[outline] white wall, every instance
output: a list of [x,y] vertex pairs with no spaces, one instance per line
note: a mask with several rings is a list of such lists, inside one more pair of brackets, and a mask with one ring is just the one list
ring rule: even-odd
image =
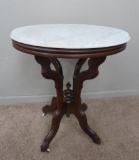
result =
[[[33,56],[21,53],[13,48],[11,42],[9,35],[12,29],[22,26],[35,24],[54,23],[79,23],[101,25],[109,26],[124,29],[130,33],[131,39],[126,50],[123,52],[113,56],[108,57],[105,63],[101,65],[99,77],[91,81],[84,82],[83,95],[84,98],[107,97],[114,96],[139,95],[139,52],[139,23],[138,19],[139,11],[139,1],[137,0],[73,0],[5,0],[0,2],[0,103],[7,103],[39,101],[44,101],[56,93],[52,81],[46,80],[41,76],[40,69],[40,65],[36,63]],[[73,64],[75,64],[76,60],[60,60],[64,68],[65,80],[65,84],[69,79],[71,82],[73,70]]]

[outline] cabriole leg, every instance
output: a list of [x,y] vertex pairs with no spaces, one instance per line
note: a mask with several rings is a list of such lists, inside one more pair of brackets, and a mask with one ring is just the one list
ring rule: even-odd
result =
[[93,79],[99,74],[98,68],[100,64],[101,64],[105,61],[106,57],[103,57],[99,58],[90,58],[88,62],[88,66],[89,66],[88,70],[87,70],[80,72],[82,65],[85,63],[86,59],[79,59],[75,67],[73,79],[73,83],[74,101],[74,108],[73,113],[76,117],[77,118],[82,129],[89,137],[91,137],[94,143],[99,144],[101,143],[101,141],[99,137],[96,133],[96,132],[91,129],[88,124],[86,115],[85,114],[81,108],[81,90],[83,86],[83,82],[86,80]]
[[55,136],[59,128],[60,122],[64,114],[62,110],[61,112],[57,110],[54,112],[54,114],[52,119],[52,123],[51,128],[48,134],[45,138],[41,146],[41,151],[44,152],[46,151],[47,152],[49,147],[49,143],[50,144],[52,140]]
[[[55,83],[56,92],[57,94],[57,98],[53,98],[52,103],[50,110],[55,110],[55,105],[56,107],[56,111],[55,111],[52,119],[52,123],[51,128],[48,134],[45,138],[42,144],[41,149],[42,152],[47,151],[45,152],[49,151],[49,146],[52,140],[56,134],[59,128],[60,122],[62,118],[64,113],[63,106],[63,74],[61,65],[57,58],[51,58],[35,56],[36,61],[40,64],[42,68],[41,72],[44,78],[48,79],[52,79]],[[55,68],[55,71],[51,69],[50,65],[53,64]],[[48,108],[44,107],[43,110],[44,113],[46,113]]]

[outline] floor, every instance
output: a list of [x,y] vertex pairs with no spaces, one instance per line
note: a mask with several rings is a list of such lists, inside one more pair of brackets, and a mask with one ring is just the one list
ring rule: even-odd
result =
[[0,160],[45,160],[43,159],[52,160],[139,160],[139,96],[132,97],[110,98],[105,99],[101,99],[85,100],[88,106],[88,110],[86,112],[88,118],[88,122],[91,127],[95,130],[100,137],[102,141],[102,145],[97,145],[93,143],[89,137],[81,130],[76,119],[72,114],[70,118],[63,117],[59,130],[56,136],[53,140],[50,146],[51,152],[49,153],[40,153],[40,146],[42,142],[50,127],[52,115],[48,114],[44,117],[40,116],[42,115],[41,109],[44,104],[42,103],[21,104],[13,105],[1,105],[0,108]]

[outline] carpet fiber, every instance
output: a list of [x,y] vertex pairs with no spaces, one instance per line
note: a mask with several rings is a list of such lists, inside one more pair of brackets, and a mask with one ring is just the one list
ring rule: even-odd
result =
[[56,136],[50,145],[51,153],[40,153],[40,146],[49,129],[51,125],[51,115],[46,115],[45,117],[41,117],[41,109],[44,104],[41,103],[13,105],[1,105],[0,108],[0,160],[67,160],[139,160],[139,99],[138,95],[133,97],[115,98],[101,99],[89,100],[85,100],[88,106],[86,113],[90,127],[95,130],[100,137],[102,141],[102,145],[97,145],[93,143],[91,139],[81,130],[77,120],[72,114],[70,118],[63,117],[59,130]]

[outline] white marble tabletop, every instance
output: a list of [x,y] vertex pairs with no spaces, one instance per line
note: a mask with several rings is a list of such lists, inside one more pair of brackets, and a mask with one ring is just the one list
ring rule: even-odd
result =
[[11,35],[11,39],[21,43],[35,46],[46,47],[54,48],[73,49],[80,49],[99,48],[115,46],[126,43],[130,40],[130,38],[129,34],[125,31],[120,29],[102,26],[91,25],[75,24],[44,24],[40,25],[35,25],[18,28],[12,31]]

